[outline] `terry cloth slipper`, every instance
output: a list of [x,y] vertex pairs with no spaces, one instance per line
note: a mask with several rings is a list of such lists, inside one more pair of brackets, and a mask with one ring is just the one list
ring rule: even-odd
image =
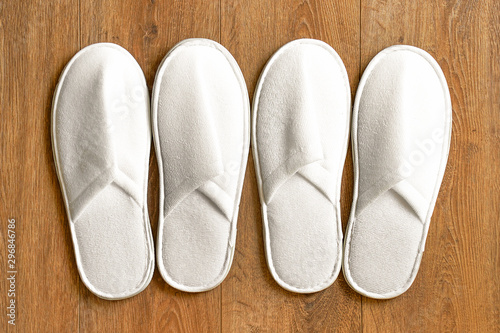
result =
[[229,271],[234,253],[238,212],[249,147],[249,103],[247,90],[243,76],[235,60],[225,48],[216,42],[205,39],[188,39],[177,44],[164,58],[157,72],[152,93],[152,108],[153,134],[160,174],[160,208],[157,244],[157,258],[159,271],[166,282],[177,289],[190,292],[199,292],[212,289],[221,283]]
[[353,159],[355,172],[353,205],[346,233],[343,269],[346,280],[354,290],[368,297],[384,299],[398,296],[407,290],[414,280],[419,267],[432,214],[447,162],[451,133],[451,103],[446,80],[437,62],[426,51],[410,46],[393,46],[382,51],[370,62],[360,81],[354,105],[352,128]]
[[97,296],[112,300],[130,297],[142,291],[150,282],[154,269],[154,252],[147,207],[147,185],[151,135],[150,127],[148,91],[143,73],[139,65],[129,53],[118,45],[103,43],[84,48],[73,57],[62,73],[54,96],[52,114],[52,140],[55,163],[69,220],[78,270],[84,284]]
[[327,43],[310,39],[300,39],[287,44],[277,51],[267,63],[258,82],[253,105],[253,152],[262,211],[265,251],[268,265],[272,275],[279,285],[290,291],[300,293],[312,293],[326,288],[334,282],[341,268],[342,248],[342,234],[339,202],[341,178],[347,147],[350,116],[350,89],[346,70],[338,54]]

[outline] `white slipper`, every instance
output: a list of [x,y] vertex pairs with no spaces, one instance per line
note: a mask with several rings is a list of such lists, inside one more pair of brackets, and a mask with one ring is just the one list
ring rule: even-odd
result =
[[112,300],[130,297],[142,291],[150,282],[154,269],[153,243],[147,208],[147,185],[151,135],[150,127],[148,91],[143,73],[139,65],[129,53],[118,45],[103,43],[89,46],[77,53],[66,66],[61,76],[54,96],[52,114],[52,140],[55,163],[69,220],[78,270],[84,284],[97,296]]
[[177,289],[190,292],[199,292],[209,290],[221,283],[229,271],[234,253],[238,212],[249,147],[249,103],[247,90],[243,76],[235,60],[225,48],[216,42],[205,39],[187,39],[176,45],[164,58],[157,72],[152,94],[153,134],[160,175],[160,208],[157,245],[157,257],[159,271],[166,282]]
[[393,46],[382,51],[370,62],[360,81],[354,105],[352,127],[353,156],[355,173],[353,205],[346,234],[343,269],[346,280],[354,290],[368,297],[384,299],[398,296],[410,287],[418,271],[432,214],[446,165],[451,137],[451,103],[446,80],[437,62],[426,51],[410,46]]
[[341,178],[347,147],[350,116],[350,89],[347,74],[341,59],[329,45],[318,40],[302,39],[287,43],[275,53],[265,67],[257,85],[253,106],[253,123],[252,128],[253,152],[262,211],[265,251],[268,265],[272,275],[279,285],[290,291],[300,293],[312,293],[326,288],[334,282],[341,268],[342,248],[342,235],[339,203]]

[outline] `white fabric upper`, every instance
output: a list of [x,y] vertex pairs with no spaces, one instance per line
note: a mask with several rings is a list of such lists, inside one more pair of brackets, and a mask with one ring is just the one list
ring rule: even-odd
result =
[[267,259],[274,278],[283,288],[296,292],[314,292],[328,287],[336,278],[340,269],[342,237],[339,204],[341,175],[347,146],[350,110],[350,90],[346,71],[341,59],[331,47],[321,41],[302,39],[287,44],[275,53],[264,69],[258,84],[254,101],[254,122],[253,127],[254,155],[261,198]]
[[[138,163],[137,157],[142,162],[149,154],[148,147],[150,134],[149,121],[146,115],[149,106],[142,73],[130,59],[122,54],[123,50],[107,45],[102,45],[85,51],[77,57],[70,67],[61,86],[57,107],[59,111],[55,120],[57,124],[58,148],[63,179],[69,184],[66,188],[73,223],[97,193],[114,181],[118,181],[123,189],[141,205],[144,194],[141,190],[145,176],[143,163]],[[123,140],[130,141],[130,146],[122,150],[118,147]],[[135,122],[130,121],[132,117]]]
[[180,43],[169,52],[158,70],[153,90],[153,108],[155,143],[158,153],[162,196],[158,243],[158,264],[160,271],[167,282],[176,288],[187,291],[203,291],[213,288],[220,283],[228,272],[232,260],[238,208],[249,145],[249,102],[245,84],[240,70],[230,53],[216,42],[202,39],[190,39]]
[[151,136],[149,116],[149,102],[147,86],[141,68],[127,51],[117,45],[104,43],[89,46],[73,57],[62,74],[56,90],[53,107],[52,134],[55,161],[70,222],[79,272],[88,288],[98,296],[109,299],[120,299],[135,295],[147,286],[151,278],[154,266],[153,245],[147,212],[146,193]]
[[353,140],[355,176],[355,196],[346,238],[344,270],[347,280],[357,291],[367,296],[378,298],[395,297],[408,289],[417,273],[430,219],[443,175],[449,149],[451,121],[451,105],[447,85],[441,70],[433,58],[422,50],[407,46],[394,46],[383,51],[373,59],[363,75],[357,92],[353,115]]

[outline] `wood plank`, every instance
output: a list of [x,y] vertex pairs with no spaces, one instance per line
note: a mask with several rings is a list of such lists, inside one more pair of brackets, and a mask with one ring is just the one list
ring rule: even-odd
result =
[[[226,332],[282,332],[301,331],[305,332],[328,331],[360,331],[360,296],[354,293],[346,284],[341,274],[333,286],[322,292],[310,295],[303,295],[291,293],[278,286],[269,273],[265,259],[262,236],[262,223],[253,160],[250,155],[239,214],[236,252],[232,268],[222,287],[223,306],[222,315],[222,329]],[[221,42],[236,58],[244,74],[251,98],[259,75],[267,60],[276,50],[287,42],[299,38],[317,38],[329,43],[339,54],[346,64],[352,88],[356,86],[359,79],[359,6],[355,3],[340,3],[333,1],[249,1],[245,0],[229,1],[223,0],[221,7]],[[345,168],[342,196],[343,222],[347,221],[352,195],[352,164],[349,158]]]
[[[0,264],[2,275],[0,279],[1,329],[6,332],[51,331],[75,331],[78,326],[78,277],[70,240],[70,235],[53,162],[50,135],[50,120],[52,95],[59,76],[65,64],[78,49],[78,27],[72,23],[78,21],[77,1],[29,1],[31,2],[0,1],[0,132],[2,136],[0,144],[0,236],[2,247],[0,254]],[[7,220],[14,217],[16,221],[16,304],[16,326],[7,324],[7,270],[13,270],[7,266]]]
[[362,0],[361,17],[361,63],[364,68],[373,56],[385,47],[395,44],[410,44],[428,51],[440,64],[448,81],[453,105],[453,119],[451,151],[445,177],[431,223],[426,248],[420,271],[413,286],[403,295],[390,301],[363,300],[363,331],[425,331],[492,332],[500,330],[499,321],[499,278],[500,200],[499,194],[500,127],[499,106],[500,102],[499,51],[500,12],[498,1],[429,1],[425,2]]
[[[187,1],[176,0],[172,1],[126,1],[116,0],[104,2],[81,0],[81,33],[83,46],[98,42],[114,42],[126,48],[136,59],[144,70],[148,85],[151,89],[157,67],[165,55],[177,42],[190,37],[201,37],[219,40],[219,8],[217,3],[201,3],[193,0]],[[220,331],[220,314],[221,300],[219,287],[206,293],[192,294],[180,292],[168,286],[156,270],[150,285],[140,294],[130,299],[117,302],[109,302],[98,299],[82,286],[81,291],[81,332],[96,332],[114,331],[125,332],[157,331],[188,332],[213,332]],[[152,148],[149,179],[148,202],[151,221],[155,240],[158,215],[158,169]]]

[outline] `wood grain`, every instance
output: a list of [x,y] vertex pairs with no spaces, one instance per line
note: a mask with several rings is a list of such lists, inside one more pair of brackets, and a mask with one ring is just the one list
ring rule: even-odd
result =
[[[329,289],[312,295],[301,295],[292,293],[280,288],[270,275],[265,259],[262,235],[262,222],[253,159],[249,158],[238,223],[238,235],[235,256],[232,269],[222,286],[223,313],[223,332],[288,332],[299,331],[303,332],[336,331],[360,331],[360,297],[348,288],[342,277]],[[259,75],[270,56],[284,44],[298,38],[318,38],[330,44],[346,62],[353,89],[359,78],[359,4],[325,2],[319,1],[238,1],[222,1],[221,42],[236,58],[244,74],[251,98]],[[350,189],[343,188],[343,216],[346,220],[351,198]],[[352,179],[352,166],[350,162],[346,167],[345,179]]]
[[[410,1],[372,0],[342,1],[326,0],[220,0],[211,2],[198,0],[92,0],[16,1],[0,0],[0,238],[2,245],[0,252],[0,330],[10,332],[347,332],[496,332],[500,330],[500,2],[494,0],[476,1],[442,0]],[[191,294],[178,291],[168,286],[156,272],[146,291],[130,299],[112,302],[98,299],[85,288],[78,277],[67,220],[53,163],[49,129],[52,94],[63,67],[80,48],[96,42],[114,42],[124,47],[139,61],[151,89],[157,67],[168,50],[181,40],[189,37],[205,37],[221,42],[234,56],[242,69],[251,98],[263,65],[279,47],[296,38],[317,38],[329,43],[339,54],[345,63],[354,95],[362,71],[377,52],[390,45],[407,44],[418,46],[433,55],[441,66],[449,84],[453,107],[453,134],[449,161],[431,225],[424,258],[414,285],[403,296],[387,301],[376,301],[358,295],[348,287],[342,276],[327,290],[311,295],[293,294],[282,289],[275,283],[267,269],[262,239],[262,223],[252,156],[249,157],[239,216],[236,253],[231,271],[221,286],[207,293]],[[17,220],[17,322],[15,327],[7,324],[6,238],[8,217]],[[155,239],[158,214],[158,171],[153,151],[150,166],[148,202]],[[342,187],[342,217],[345,228],[352,199],[352,162],[348,151]]]
[[499,205],[499,174],[498,163],[500,155],[499,134],[500,109],[499,50],[499,35],[500,11],[493,1],[476,2],[466,1],[426,1],[424,5],[413,1],[392,1],[363,0],[361,10],[361,52],[362,66],[366,66],[371,58],[385,47],[396,44],[407,44],[419,47],[429,52],[440,64],[449,84],[453,110],[452,141],[447,168],[432,220],[420,271],[412,287],[402,296],[392,300],[383,302],[367,299],[363,300],[363,327],[365,331],[423,331],[493,332],[499,330],[499,231],[500,210]]
[[[2,275],[0,279],[1,299],[1,327],[6,331],[52,331],[74,331],[78,326],[78,286],[79,280],[72,250],[68,242],[70,235],[52,159],[49,129],[52,95],[59,76],[65,64],[79,48],[78,41],[78,28],[72,24],[78,20],[77,1],[39,1],[30,2],[0,1],[0,43],[1,47],[0,98],[0,131],[1,135],[0,154],[0,198],[1,238],[0,262]],[[9,218],[16,218],[16,263],[17,267],[16,290],[17,316],[16,326],[7,325],[7,259],[7,222]],[[48,33],[57,30],[65,31],[64,35]]]
[[[219,35],[219,11],[218,4],[189,1],[129,1],[114,0],[105,2],[81,1],[81,25],[82,47],[97,42],[114,42],[126,48],[136,59],[144,70],[148,85],[151,89],[157,68],[163,57],[177,42],[190,37],[199,37],[217,39]],[[220,330],[220,309],[221,305],[220,288],[205,293],[191,294],[180,292],[168,286],[156,271],[148,288],[134,298],[112,303],[100,299],[93,295],[82,285],[80,289],[80,315],[82,319],[80,325],[80,332],[104,332],[108,331],[129,332],[175,331],[184,332],[214,332]],[[156,240],[158,213],[158,171],[156,161],[153,155],[150,165],[150,177],[148,193],[148,203],[154,236]]]

